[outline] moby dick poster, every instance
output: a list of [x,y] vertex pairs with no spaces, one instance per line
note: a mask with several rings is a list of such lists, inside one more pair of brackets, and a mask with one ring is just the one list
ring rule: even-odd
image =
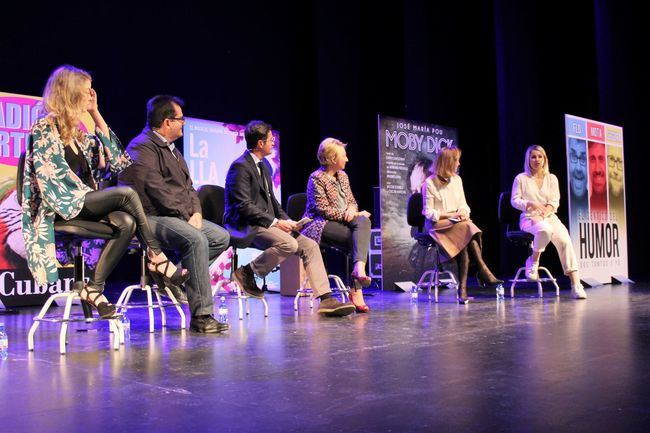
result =
[[425,179],[429,176],[436,154],[446,147],[457,145],[457,129],[423,122],[383,116],[379,116],[379,146],[382,252],[382,283],[384,289],[392,289],[395,282],[404,281],[417,281],[424,270],[431,268],[430,256],[411,236],[411,227],[407,224],[406,212],[407,200],[412,193],[420,192]]
[[591,278],[603,283],[610,282],[612,276],[628,277],[625,187],[623,148],[623,131],[621,127],[566,114],[565,119],[567,151],[569,222],[569,229],[579,263],[580,276]]

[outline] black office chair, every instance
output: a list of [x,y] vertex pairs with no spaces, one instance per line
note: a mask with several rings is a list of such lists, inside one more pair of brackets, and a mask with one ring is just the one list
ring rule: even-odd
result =
[[[422,213],[423,207],[423,199],[421,193],[416,192],[410,195],[407,202],[407,222],[411,227],[411,236],[429,252],[433,249],[436,259],[436,264],[434,269],[424,271],[417,283],[417,288],[427,288],[429,300],[431,297],[431,288],[434,287],[434,300],[438,303],[438,297],[439,287],[444,285],[446,287],[453,285],[458,292],[459,285],[455,275],[450,271],[441,269],[439,249],[440,247],[424,228],[425,222],[425,218]],[[444,281],[440,276],[448,276]]]
[[[108,319],[94,318],[91,306],[80,298],[79,294],[85,282],[85,263],[82,248],[82,241],[90,239],[102,239],[107,240],[116,238],[117,233],[111,225],[107,223],[72,219],[68,221],[56,221],[54,225],[55,234],[58,239],[70,244],[75,248],[74,271],[74,287],[73,291],[54,294],[49,297],[37,316],[33,318],[33,323],[28,334],[28,347],[29,351],[34,351],[34,335],[41,322],[61,323],[61,329],[59,339],[59,347],[61,355],[66,353],[66,341],[68,324],[72,322],[94,322],[102,320],[107,320],[113,336],[113,347],[116,351],[124,341],[124,333],[120,322],[121,314]],[[22,152],[17,169],[16,187],[18,204],[22,203],[23,178],[26,153]],[[48,309],[57,299],[65,299],[65,306],[63,315],[54,315],[46,316]],[[80,300],[84,312],[83,316],[71,315],[72,302],[76,300]]]
[[[526,246],[529,257],[532,253],[532,248],[534,236],[529,233],[519,229],[520,211],[516,210],[511,204],[511,191],[505,191],[500,194],[498,209],[498,217],[499,221],[505,228],[505,235],[508,240],[514,244],[520,246]],[[540,266],[537,271],[540,276],[539,280],[531,280],[525,277],[525,266],[519,268],[511,281],[510,294],[514,298],[514,290],[516,285],[520,283],[537,283],[539,298],[543,297],[542,283],[549,282],[555,286],[556,292],[556,296],[559,296],[559,287],[556,280],[547,268]],[[542,278],[542,271],[548,276]],[[523,271],[524,277],[520,277]]]
[[[344,249],[339,246],[329,244],[321,240],[320,246],[322,255],[325,263],[326,254],[326,250],[330,250],[336,253],[343,255],[345,260],[345,283],[338,275],[330,274],[327,277],[334,282],[335,286],[332,292],[340,294],[342,302],[346,302],[346,295],[349,299],[350,285],[350,278],[352,263],[351,251],[348,249]],[[306,208],[307,197],[306,193],[297,193],[288,197],[287,204],[287,213],[290,218],[295,221],[299,221],[304,215]],[[312,289],[306,286],[306,277],[298,289],[294,301],[294,310],[298,310],[298,302],[301,297],[310,296],[310,308],[313,308],[313,293]]]
[[[225,192],[223,187],[215,185],[202,185],[198,190],[199,199],[201,204],[203,218],[223,227],[223,219],[225,208]],[[237,250],[250,247],[254,239],[255,235],[255,231],[241,232],[231,227],[227,227],[230,237],[230,245],[234,251],[231,260],[231,276],[238,267],[238,257]],[[237,296],[239,308],[239,319],[243,321],[244,308],[247,316],[251,313],[248,303],[249,298],[239,285],[235,284],[237,288]],[[268,318],[268,305],[266,299],[261,298],[264,308],[264,315]],[[219,286],[213,291],[213,295],[217,293]],[[217,284],[221,285],[225,282],[222,280]]]

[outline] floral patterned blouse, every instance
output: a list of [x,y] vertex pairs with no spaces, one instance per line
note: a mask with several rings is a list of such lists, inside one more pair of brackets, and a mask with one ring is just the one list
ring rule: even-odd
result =
[[311,174],[308,181],[306,193],[307,197],[306,210],[304,216],[314,220],[306,225],[300,232],[320,244],[322,232],[324,227],[328,221],[332,221],[345,223],[345,209],[339,208],[339,186],[345,195],[347,204],[357,208],[357,203],[351,190],[349,180],[347,175],[343,170],[336,172],[334,179],[326,173],[323,166]]
[[[54,230],[54,222],[56,213],[66,220],[74,218],[83,208],[85,195],[93,190],[79,179],[70,168],[65,158],[64,145],[51,118],[43,118],[36,122],[32,127],[27,141],[22,192],[22,230],[26,248],[28,265],[37,284],[41,285],[55,282],[58,278]],[[118,139],[111,130],[108,138],[98,130],[96,135],[86,134],[82,141],[77,140],[76,144],[82,152],[92,170],[96,182],[109,173],[118,173],[132,164],[128,154],[124,152]],[[98,169],[99,152],[106,148],[106,169]]]

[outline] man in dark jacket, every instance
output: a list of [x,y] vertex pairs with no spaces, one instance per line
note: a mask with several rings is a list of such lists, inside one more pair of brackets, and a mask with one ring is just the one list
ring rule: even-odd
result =
[[270,125],[260,121],[252,121],[246,126],[245,135],[247,149],[244,154],[233,162],[226,176],[226,206],[224,221],[227,229],[241,233],[254,233],[253,246],[264,251],[249,264],[239,268],[233,274],[233,278],[250,297],[263,297],[263,292],[257,287],[255,276],[264,277],[289,256],[297,253],[301,257],[315,297],[320,299],[319,313],[334,316],[346,316],[355,310],[353,303],[341,303],[331,296],[331,290],[318,244],[300,233],[296,222],[290,220],[279,204],[273,193],[269,167],[264,157],[271,155],[275,141]]
[[229,246],[229,235],[227,231],[215,224],[202,218],[200,201],[192,183],[187,165],[182,155],[172,143],[183,135],[184,120],[182,109],[183,101],[174,96],[158,95],[149,100],[147,106],[147,126],[126,148],[134,163],[119,175],[119,183],[133,188],[139,195],[152,230],[163,247],[180,252],[183,267],[189,270],[190,274],[186,287],[191,315],[190,330],[202,333],[218,333],[226,330],[228,326],[217,323],[213,316],[213,300],[208,266]]

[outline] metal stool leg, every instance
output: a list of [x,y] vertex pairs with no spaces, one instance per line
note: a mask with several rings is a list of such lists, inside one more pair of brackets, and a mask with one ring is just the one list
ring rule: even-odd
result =
[[66,342],[67,332],[68,328],[71,309],[73,299],[78,296],[75,292],[71,292],[67,297],[63,316],[63,320],[60,331],[59,340],[59,346],[61,355],[66,353]]
[[147,301],[147,306],[149,322],[149,332],[152,333],[154,332],[155,324],[155,319],[153,310],[152,291],[151,289],[147,289],[147,287],[144,288],[144,289],[146,293]]
[[[166,326],[166,312],[160,295],[158,292],[154,292],[156,300],[157,305],[159,309],[161,317],[161,325],[164,329]],[[151,286],[146,286],[146,289],[150,292],[153,290],[149,287]]]
[[[45,315],[54,301],[59,298],[68,296],[68,293],[59,293],[49,297],[46,302],[41,309],[39,313],[34,319],[42,319]],[[34,349],[34,337],[35,333],[39,326],[41,322],[38,320],[34,320],[28,334],[28,350],[33,351]]]

